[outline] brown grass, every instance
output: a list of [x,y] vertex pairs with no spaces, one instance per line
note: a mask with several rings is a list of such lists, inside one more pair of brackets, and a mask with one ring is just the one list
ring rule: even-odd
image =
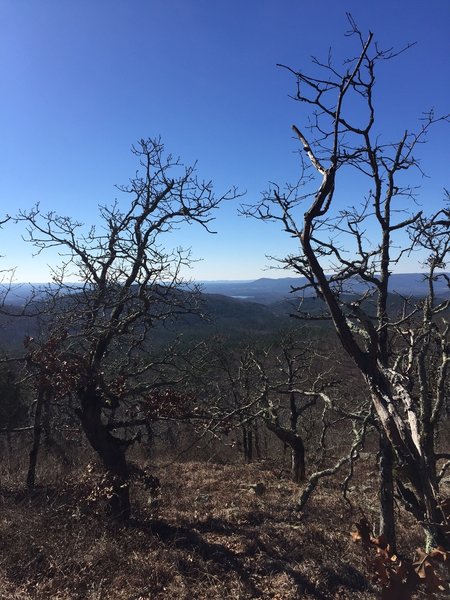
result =
[[[292,509],[299,489],[279,471],[264,464],[244,466],[188,462],[158,468],[157,473],[161,480],[161,503],[156,514],[151,510],[145,490],[137,489],[132,493],[136,514],[128,527],[120,527],[108,522],[102,514],[102,499],[92,500],[92,480],[85,472],[57,473],[51,486],[39,488],[32,496],[23,492],[17,478],[2,479],[0,500],[0,598],[6,600],[73,599],[94,600],[135,599],[244,599],[248,598],[297,599],[367,599],[379,597],[365,574],[364,561],[360,548],[350,541],[349,531],[353,522],[360,518],[362,506],[369,519],[375,516],[375,478],[370,479],[370,465],[352,481],[352,508],[342,499],[338,480],[329,480],[320,487],[301,516]],[[401,532],[401,543],[407,551],[420,544],[419,534],[407,524]],[[264,481],[266,492],[257,496],[252,485]]]

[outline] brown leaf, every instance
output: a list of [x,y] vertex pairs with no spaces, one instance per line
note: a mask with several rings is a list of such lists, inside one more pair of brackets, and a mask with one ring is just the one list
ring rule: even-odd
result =
[[376,580],[380,582],[384,586],[388,586],[390,582],[390,576],[387,568],[386,567],[385,562],[383,556],[379,555],[370,561],[371,566],[375,573]]
[[[367,519],[364,517],[357,523],[355,523],[358,533],[363,544],[367,546],[371,544],[370,525]],[[359,541],[358,539],[354,541]]]
[[351,531],[350,534],[352,541],[355,543],[359,542],[362,539],[360,534],[359,531]]
[[418,557],[413,563],[413,567],[418,576],[422,579],[426,578],[425,568],[425,564],[428,558],[428,554],[418,547],[416,550]]
[[442,546],[439,546],[435,548],[429,553],[430,558],[431,558],[443,563],[450,562],[450,552],[446,551]]
[[383,549],[389,549],[387,540],[386,535],[382,534],[376,538],[372,538],[372,543],[379,548]]

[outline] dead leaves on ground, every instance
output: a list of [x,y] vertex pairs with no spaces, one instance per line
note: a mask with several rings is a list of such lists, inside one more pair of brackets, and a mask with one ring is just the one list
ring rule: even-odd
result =
[[361,542],[366,554],[366,563],[374,582],[382,587],[381,600],[411,600],[414,593],[420,589],[426,593],[428,597],[433,598],[438,594],[448,591],[449,587],[440,574],[443,566],[450,573],[450,553],[441,547],[435,548],[428,553],[418,548],[415,562],[400,557],[392,552],[383,535],[376,537],[371,537],[371,526],[364,516],[356,525],[356,530],[351,535],[353,542]]

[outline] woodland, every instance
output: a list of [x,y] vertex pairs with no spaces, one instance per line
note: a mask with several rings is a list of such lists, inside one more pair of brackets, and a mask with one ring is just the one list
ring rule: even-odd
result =
[[[441,207],[432,215],[420,209],[418,191],[408,175],[420,170],[420,150],[431,128],[448,127],[450,116],[428,112],[396,141],[378,129],[376,83],[387,63],[409,48],[383,50],[349,18],[350,58],[338,69],[331,60],[313,60],[309,72],[281,65],[290,72],[300,120],[292,128],[298,142],[300,176],[294,184],[273,185],[252,205],[234,189],[218,196],[211,182],[200,179],[195,168],[168,154],[160,138],[141,139],[132,148],[137,170],[112,204],[99,206],[97,227],[36,206],[5,217],[1,225],[25,224],[28,244],[39,254],[57,248],[60,261],[52,266],[51,284],[19,287],[8,272],[3,273],[0,331],[2,336],[0,370],[0,597],[7,599],[144,599],[148,598],[403,599],[448,597],[450,576],[450,277],[445,268],[450,250],[450,193],[443,189]],[[287,297],[234,299],[182,279],[181,273],[191,260],[189,250],[166,250],[170,234],[181,222],[212,231],[215,208],[228,199],[239,201],[243,216],[258,219],[298,240],[298,252],[278,260],[292,277]],[[396,266],[406,252],[422,256],[420,291],[395,291]],[[365,189],[346,205],[339,188],[343,176],[362,181]]]

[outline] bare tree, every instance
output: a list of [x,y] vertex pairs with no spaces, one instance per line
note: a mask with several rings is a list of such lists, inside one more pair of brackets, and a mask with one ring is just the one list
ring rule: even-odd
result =
[[[262,456],[261,447],[263,442],[268,457],[267,429],[283,444],[285,452],[289,451],[291,459],[291,479],[297,483],[305,481],[308,452],[322,463],[335,459],[335,450],[327,451],[327,445],[335,434],[335,429],[339,428],[340,432],[331,443],[334,447],[344,431],[351,435],[353,422],[357,425],[370,418],[371,413],[366,404],[353,411],[355,384],[350,394],[347,384],[338,386],[335,374],[329,369],[321,368],[331,357],[318,350],[319,341],[308,338],[303,331],[296,330],[281,334],[279,342],[266,343],[254,341],[239,348],[231,348],[219,340],[210,341],[202,345],[200,354],[196,359],[195,372],[201,374],[190,378],[197,381],[192,395],[196,398],[196,406],[191,415],[203,430],[222,440],[232,432],[240,432],[238,447],[242,448],[245,462],[252,462],[255,452],[258,459]],[[355,458],[364,441],[358,430],[353,454]],[[347,443],[340,443],[339,446],[349,449]]]
[[173,397],[167,390],[180,378],[170,366],[174,349],[163,350],[158,343],[157,326],[175,320],[178,315],[196,310],[195,296],[182,281],[181,269],[190,263],[190,252],[179,249],[168,253],[163,246],[166,234],[182,223],[197,224],[210,231],[212,212],[223,199],[235,197],[234,189],[221,197],[215,197],[211,182],[202,182],[196,177],[195,166],[185,167],[180,161],[165,153],[161,140],[142,140],[132,150],[139,162],[139,169],[128,185],[118,187],[126,201],[117,201],[111,206],[100,206],[100,223],[89,228],[69,217],[51,212],[43,215],[38,207],[18,215],[28,225],[28,239],[39,252],[56,247],[62,257],[62,264],[53,269],[53,282],[47,293],[46,339],[52,339],[51,352],[39,352],[39,339],[29,346],[34,363],[40,359],[40,386],[55,396],[70,398],[88,441],[99,456],[110,477],[110,509],[113,519],[127,519],[130,514],[129,490],[131,470],[126,458],[126,451],[136,438],[129,433],[166,410],[171,410]]
[[262,347],[257,351],[252,345],[246,344],[241,347],[231,347],[219,337],[202,344],[200,359],[196,361],[202,365],[202,375],[197,384],[196,396],[204,399],[199,402],[201,409],[200,427],[214,436],[226,437],[232,432],[237,432],[238,446],[242,451],[245,463],[251,463],[254,459],[255,450],[257,458],[261,458],[261,451],[259,443],[259,424],[268,389],[267,383],[259,356],[266,353]]
[[267,428],[279,438],[291,452],[291,479],[298,484],[306,479],[306,452],[304,434],[305,421],[311,420],[310,409],[316,406],[319,396],[317,392],[323,388],[321,375],[317,378],[313,372],[313,366],[314,358],[318,356],[315,344],[302,338],[302,331],[296,330],[283,335],[279,345],[275,345],[270,354],[266,365],[260,365],[268,381],[269,389],[267,396],[266,409],[262,415]]
[[[302,176],[298,184],[283,190],[273,185],[256,207],[245,207],[245,211],[264,220],[279,222],[288,234],[298,240],[301,252],[287,257],[283,264],[305,278],[306,283],[325,304],[342,346],[365,378],[381,431],[381,531],[395,548],[393,500],[396,486],[401,499],[425,530],[428,545],[450,547],[447,518],[436,467],[442,456],[433,450],[448,386],[447,367],[449,358],[448,329],[444,317],[447,304],[435,301],[432,285],[438,269],[443,267],[448,249],[448,212],[425,222],[421,212],[406,213],[417,190],[405,180],[406,173],[421,168],[415,153],[432,125],[450,118],[435,116],[433,112],[424,115],[418,131],[405,131],[398,141],[384,141],[377,129],[375,106],[375,73],[379,64],[398,55],[394,50],[383,51],[374,41],[371,32],[365,40],[350,16],[350,37],[359,44],[359,55],[345,62],[342,71],[333,65],[331,54],[325,62],[314,59],[316,71],[313,75],[288,68],[298,82],[295,98],[309,114],[307,129],[292,128],[302,147]],[[433,224],[440,229],[438,258],[431,259],[429,272],[430,292],[426,301],[416,302],[395,319],[390,304],[389,283],[392,272],[402,255],[421,243],[431,250],[431,237],[426,233]],[[353,178],[355,191],[365,188],[358,200],[344,208],[339,193],[339,182],[350,174]],[[394,482],[392,475],[394,455],[404,480]],[[412,244],[405,243],[404,235],[408,229],[421,232],[420,236],[412,234]],[[431,359],[432,347],[440,352]]]

